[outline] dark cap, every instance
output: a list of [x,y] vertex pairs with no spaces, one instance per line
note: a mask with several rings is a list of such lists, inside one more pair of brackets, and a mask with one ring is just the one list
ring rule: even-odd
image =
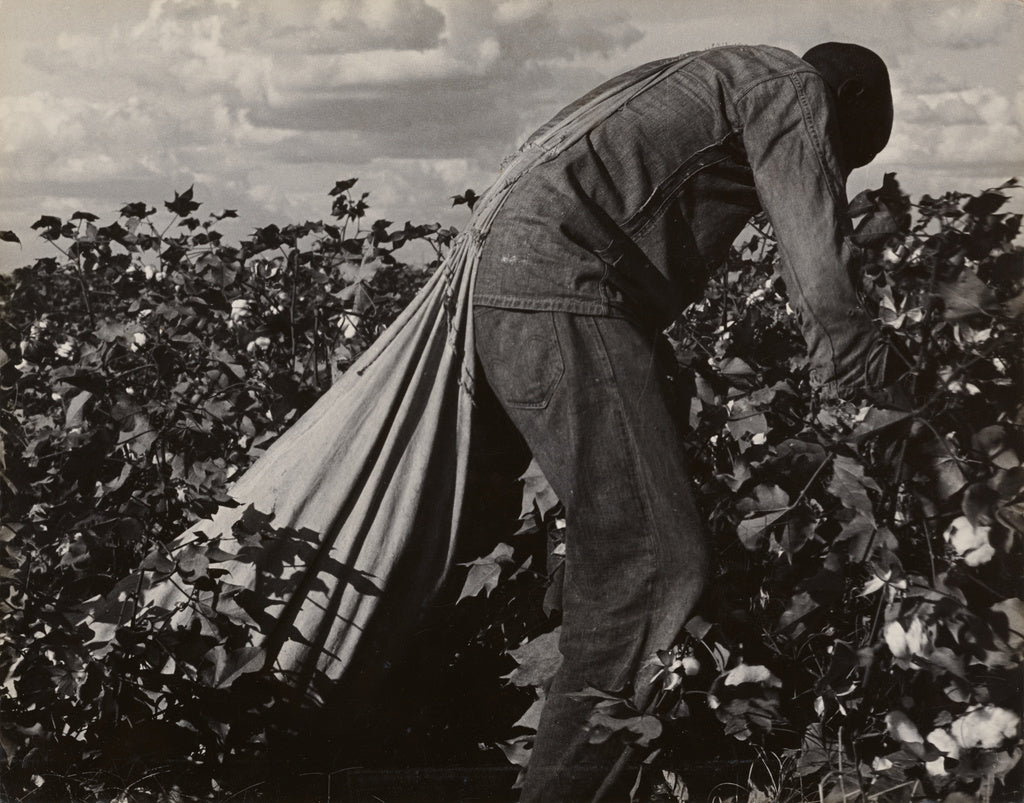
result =
[[841,157],[847,172],[868,163],[884,148],[890,137],[893,121],[893,108],[889,73],[883,60],[872,50],[856,44],[830,42],[817,45],[806,52],[802,58],[814,67],[833,91],[836,101],[842,148]]

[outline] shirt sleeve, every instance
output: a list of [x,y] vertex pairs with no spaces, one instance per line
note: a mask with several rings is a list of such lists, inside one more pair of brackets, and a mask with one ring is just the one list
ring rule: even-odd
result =
[[851,231],[844,181],[832,142],[836,142],[832,106],[826,86],[817,74],[800,72],[764,80],[747,91],[737,101],[744,145],[761,203],[774,229],[782,259],[782,275],[792,307],[796,310],[808,349],[811,383],[826,393],[846,397],[865,389],[881,387],[884,371],[884,350],[880,332],[860,303],[853,284],[854,250],[847,238]]

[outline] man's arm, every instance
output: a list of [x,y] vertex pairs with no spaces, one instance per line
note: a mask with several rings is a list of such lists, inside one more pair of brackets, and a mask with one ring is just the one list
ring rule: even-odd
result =
[[792,306],[798,312],[810,359],[812,385],[847,398],[865,389],[881,387],[884,371],[884,350],[880,332],[862,307],[851,280],[854,255],[847,237],[851,232],[844,181],[833,145],[837,140],[827,87],[819,77],[810,72],[766,79],[743,94],[737,102],[745,147],[762,205],[772,223],[782,257],[782,274]]

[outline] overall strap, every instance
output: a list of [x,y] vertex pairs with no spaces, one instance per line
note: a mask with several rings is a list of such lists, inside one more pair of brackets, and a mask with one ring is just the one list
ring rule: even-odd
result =
[[558,156],[638,96],[683,67],[697,57],[698,53],[690,53],[682,56],[651,62],[607,81],[560,111],[554,118],[531,135],[508,164],[504,168],[500,177],[482,196],[478,203],[470,229],[475,240],[480,240],[486,235],[497,212],[501,207],[511,188],[519,179],[533,168]]

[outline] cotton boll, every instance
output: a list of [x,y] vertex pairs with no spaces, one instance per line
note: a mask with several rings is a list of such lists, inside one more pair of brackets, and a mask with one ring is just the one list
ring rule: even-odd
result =
[[952,723],[950,731],[957,744],[962,748],[974,748],[993,749],[1001,746],[1005,740],[1016,737],[1019,729],[1020,718],[1018,714],[1007,709],[989,705],[969,712]]

